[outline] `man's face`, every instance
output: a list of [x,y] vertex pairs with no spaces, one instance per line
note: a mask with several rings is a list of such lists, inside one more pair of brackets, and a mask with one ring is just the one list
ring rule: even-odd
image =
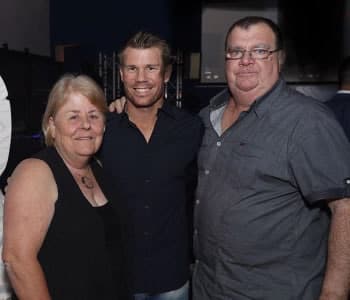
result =
[[144,49],[129,48],[124,49],[123,58],[123,64],[120,70],[121,78],[123,82],[126,96],[130,104],[137,108],[143,108],[150,107],[163,100],[164,90],[164,83],[168,81],[170,77],[170,69],[164,71],[164,67],[162,63],[161,52],[159,48],[155,47]]
[[[280,52],[271,53],[266,59],[255,59],[251,57],[249,52],[245,52],[241,59],[233,60],[226,60],[225,71],[229,88],[234,97],[242,95],[247,95],[255,99],[269,91],[279,78],[280,64],[281,57]],[[258,48],[272,51],[276,49],[276,41],[275,36],[270,27],[263,23],[258,23],[246,29],[239,27],[234,28],[232,32],[229,35],[227,41],[227,47],[226,51],[234,49],[249,50]]]

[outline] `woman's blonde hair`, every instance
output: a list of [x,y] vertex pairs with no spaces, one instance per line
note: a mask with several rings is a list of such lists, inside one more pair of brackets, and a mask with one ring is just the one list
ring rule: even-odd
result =
[[72,93],[78,93],[84,96],[89,99],[91,104],[97,107],[97,109],[104,113],[106,113],[108,110],[106,99],[104,93],[100,87],[93,79],[88,76],[84,75],[80,75],[76,76],[72,74],[65,74],[56,82],[51,91],[49,95],[47,105],[43,116],[42,123],[42,129],[45,139],[45,144],[48,146],[52,146],[54,141],[51,133],[49,127],[49,121],[50,117],[54,117],[58,111],[67,101]]

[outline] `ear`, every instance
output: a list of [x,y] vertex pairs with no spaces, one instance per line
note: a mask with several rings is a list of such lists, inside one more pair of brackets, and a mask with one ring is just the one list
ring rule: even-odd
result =
[[167,83],[170,79],[172,71],[172,65],[168,65],[170,66],[166,67],[164,74],[164,83]]
[[55,122],[52,116],[50,118],[49,116],[48,125],[48,130],[50,133],[52,138],[54,139],[55,137],[55,128],[56,130]]
[[279,51],[278,55],[279,71],[281,71],[285,61],[286,55],[285,51],[284,50],[280,50],[282,51]]
[[122,66],[119,66],[119,70],[120,76],[121,81],[124,82],[123,77],[123,75]]

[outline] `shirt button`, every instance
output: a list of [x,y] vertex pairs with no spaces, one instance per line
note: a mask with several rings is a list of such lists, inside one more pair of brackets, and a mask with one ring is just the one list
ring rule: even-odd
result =
[[149,209],[150,208],[149,205],[145,205],[144,207],[145,209]]
[[198,230],[196,229],[194,229],[194,235],[197,235],[198,234]]
[[206,170],[204,171],[205,175],[209,175],[210,171],[208,170]]
[[195,262],[197,265],[199,263],[199,259],[196,259]]
[[346,178],[345,180],[345,184],[350,184],[350,178]]
[[195,201],[196,205],[199,205],[200,204],[200,200],[198,199]]
[[152,181],[149,179],[145,179],[145,183],[150,183]]
[[218,140],[216,144],[219,148],[221,146],[221,142],[219,141]]

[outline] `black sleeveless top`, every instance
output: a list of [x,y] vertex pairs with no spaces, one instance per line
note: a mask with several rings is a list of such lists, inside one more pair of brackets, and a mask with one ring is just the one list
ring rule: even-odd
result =
[[[117,288],[118,283],[112,281],[112,266],[105,242],[105,223],[102,217],[83,195],[70,172],[54,148],[48,147],[33,157],[46,162],[52,170],[58,189],[58,198],[55,205],[55,211],[47,233],[38,255],[39,260],[45,275],[52,300],[109,300],[118,299]],[[101,169],[97,162],[92,161],[91,166],[97,181],[108,200],[108,196],[104,191]]]

